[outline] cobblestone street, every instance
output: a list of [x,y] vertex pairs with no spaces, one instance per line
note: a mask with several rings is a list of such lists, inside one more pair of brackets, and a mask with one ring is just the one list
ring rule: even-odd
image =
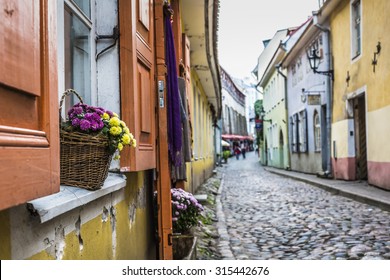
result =
[[390,259],[390,213],[370,205],[358,202],[341,196],[335,195],[314,186],[265,171],[259,163],[256,155],[252,152],[247,154],[246,159],[229,158],[229,163],[221,167],[222,175],[221,195],[217,199],[218,231],[220,235],[218,249],[223,259]]

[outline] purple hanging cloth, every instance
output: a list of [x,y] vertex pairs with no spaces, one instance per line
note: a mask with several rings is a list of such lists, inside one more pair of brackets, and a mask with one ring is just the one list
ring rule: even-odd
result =
[[164,5],[165,27],[165,58],[167,69],[167,110],[168,132],[168,146],[171,163],[175,166],[180,166],[181,162],[182,134],[180,103],[176,64],[174,39],[171,22],[171,18],[172,12],[169,5]]

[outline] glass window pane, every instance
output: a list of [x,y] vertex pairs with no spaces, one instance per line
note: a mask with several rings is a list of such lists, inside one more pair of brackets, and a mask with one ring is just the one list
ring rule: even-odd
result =
[[73,0],[73,1],[83,12],[88,18],[91,18],[90,4],[90,0]]
[[[66,88],[73,88],[83,97],[84,103],[91,104],[91,70],[90,29],[75,15],[69,10],[65,8],[65,77],[65,84]],[[74,104],[79,101],[74,100]]]

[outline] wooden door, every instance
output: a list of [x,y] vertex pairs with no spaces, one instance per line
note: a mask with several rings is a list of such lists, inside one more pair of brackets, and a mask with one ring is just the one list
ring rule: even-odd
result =
[[154,13],[152,0],[119,0],[119,7],[120,35],[120,72],[121,94],[121,113],[123,118],[133,133],[137,141],[137,149],[125,149],[121,161],[121,167],[122,171],[138,171],[156,168],[156,154],[155,109],[156,100],[155,93],[156,89],[155,82],[155,56],[154,33]]
[[366,134],[366,122],[365,103],[365,99],[364,95],[361,96],[354,99],[354,110],[355,132],[355,137],[356,159],[356,174],[357,179],[361,180],[363,179],[367,179],[367,157]]
[[[168,157],[168,151],[166,109],[165,105],[166,95],[164,88],[166,71],[164,45],[164,33],[163,0],[119,0],[120,52],[121,113],[138,142],[137,151],[127,151],[121,158],[121,171],[137,171],[156,168],[158,177],[156,182],[157,198],[159,242],[159,259],[172,259],[172,246],[170,239],[172,232],[170,180]],[[161,81],[162,92],[159,92],[159,108],[156,107],[157,91],[156,80]],[[158,118],[158,127],[156,127],[156,118]]]
[[39,1],[5,0],[0,0],[0,129],[0,210],[40,197],[59,191],[59,166],[58,107],[56,33],[56,1],[43,0]]

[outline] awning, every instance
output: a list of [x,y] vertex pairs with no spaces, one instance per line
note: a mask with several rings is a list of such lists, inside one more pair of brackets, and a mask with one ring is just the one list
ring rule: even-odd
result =
[[245,136],[229,134],[223,134],[222,137],[223,139],[228,140],[237,140],[241,141],[245,140],[254,141],[254,138],[251,136]]
[[222,146],[226,147],[230,147],[230,143],[226,142],[228,141],[221,140],[221,142]]

